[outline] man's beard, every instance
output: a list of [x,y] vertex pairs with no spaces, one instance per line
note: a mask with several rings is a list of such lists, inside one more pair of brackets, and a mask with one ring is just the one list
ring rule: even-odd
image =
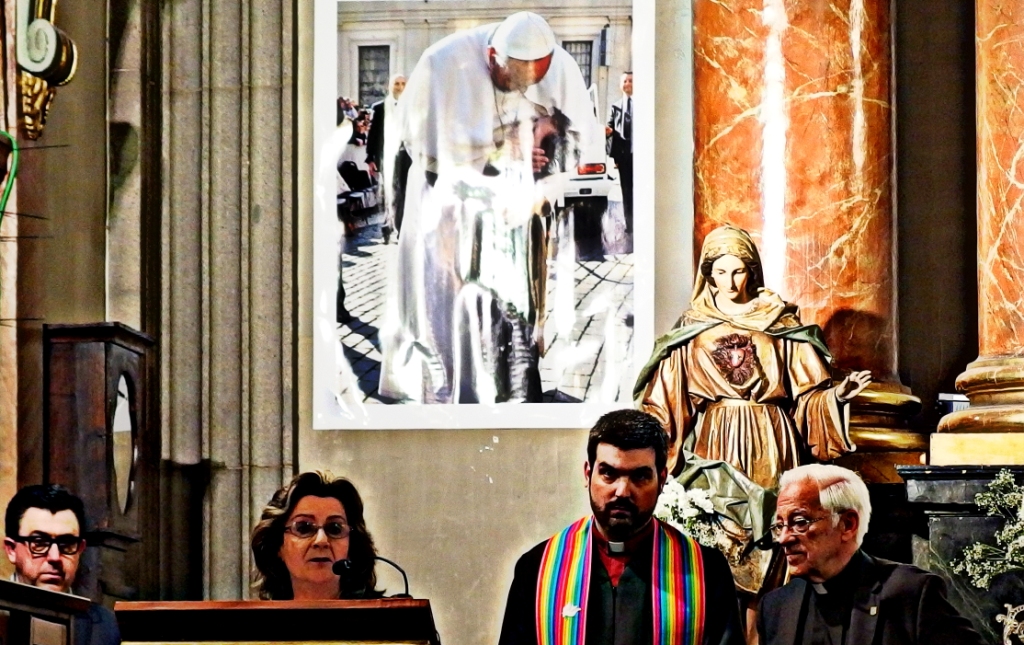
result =
[[647,524],[653,514],[653,510],[644,513],[631,501],[624,499],[617,500],[610,502],[601,509],[591,496],[591,508],[597,522],[604,532],[609,541],[618,542],[623,542],[631,537]]

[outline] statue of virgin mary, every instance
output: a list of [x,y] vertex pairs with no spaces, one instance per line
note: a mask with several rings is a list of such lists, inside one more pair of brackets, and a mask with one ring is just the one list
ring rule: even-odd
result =
[[848,403],[871,382],[870,372],[855,372],[833,387],[829,366],[831,357],[819,326],[800,323],[797,307],[765,288],[759,253],[747,231],[725,225],[714,230],[704,240],[690,308],[671,332],[658,340],[651,358],[641,372],[633,393],[637,406],[659,418],[670,438],[669,468],[674,474],[684,469],[683,450],[706,460],[725,461],[764,489],[774,489],[783,471],[812,460],[828,461],[855,449],[849,435]]

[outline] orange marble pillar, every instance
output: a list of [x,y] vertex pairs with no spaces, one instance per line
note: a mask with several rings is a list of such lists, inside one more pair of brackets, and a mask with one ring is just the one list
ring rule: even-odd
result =
[[904,431],[907,417],[918,410],[921,402],[900,384],[897,369],[896,253],[893,175],[894,168],[891,0],[694,0],[695,155],[695,250],[709,231],[726,222],[749,230],[759,244],[767,286],[801,307],[802,321],[822,326],[838,372],[869,368],[878,382],[855,403],[854,432],[859,451],[912,450],[916,455],[899,459],[903,463],[918,461],[928,443],[923,436]]
[[932,441],[932,463],[946,465],[975,464],[1024,464],[1024,246],[1024,62],[1024,0],[976,0],[976,102],[977,108],[979,357],[957,378],[957,387],[969,395],[971,408],[944,417]]
[[[0,499],[9,500],[18,489],[18,457],[19,453],[18,430],[18,323],[17,318],[18,218],[9,214],[18,212],[18,191],[16,183],[4,210],[7,215],[0,215]],[[0,68],[5,86],[11,88],[17,87],[16,40],[15,36],[16,14],[15,3],[5,3],[1,10],[4,16],[3,43],[4,54]],[[16,134],[18,118],[18,92],[9,92],[0,103],[0,128]],[[0,157],[4,163],[0,167],[0,182],[8,181],[7,173],[11,162],[5,141]],[[0,558],[0,577],[7,578],[15,571],[7,558]]]

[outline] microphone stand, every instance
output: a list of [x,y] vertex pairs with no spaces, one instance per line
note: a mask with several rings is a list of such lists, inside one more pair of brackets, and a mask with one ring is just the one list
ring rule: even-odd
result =
[[[398,564],[386,558],[374,555],[372,559],[382,561],[388,564],[397,570],[402,574],[404,585],[404,593],[392,595],[392,598],[407,598],[411,599],[412,597],[409,593],[409,586],[407,574]],[[351,559],[343,559],[335,562],[332,566],[332,572],[337,575],[345,577],[353,570],[353,565]]]
[[412,597],[409,593],[409,584],[407,575],[403,568],[398,565],[394,562],[386,558],[379,556],[374,556],[374,559],[386,562],[401,573],[403,577],[404,587],[404,593],[391,596],[394,598],[407,598],[411,599]]

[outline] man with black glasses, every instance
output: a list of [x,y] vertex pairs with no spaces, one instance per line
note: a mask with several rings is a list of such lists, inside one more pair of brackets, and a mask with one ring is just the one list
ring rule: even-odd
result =
[[[86,542],[82,535],[82,527],[86,524],[83,501],[59,485],[30,485],[19,490],[8,504],[5,517],[4,549],[9,560],[15,566],[14,581],[58,592],[70,593]],[[75,625],[76,645],[118,645],[121,639],[115,616],[109,609],[93,604],[87,613],[77,618]]]

